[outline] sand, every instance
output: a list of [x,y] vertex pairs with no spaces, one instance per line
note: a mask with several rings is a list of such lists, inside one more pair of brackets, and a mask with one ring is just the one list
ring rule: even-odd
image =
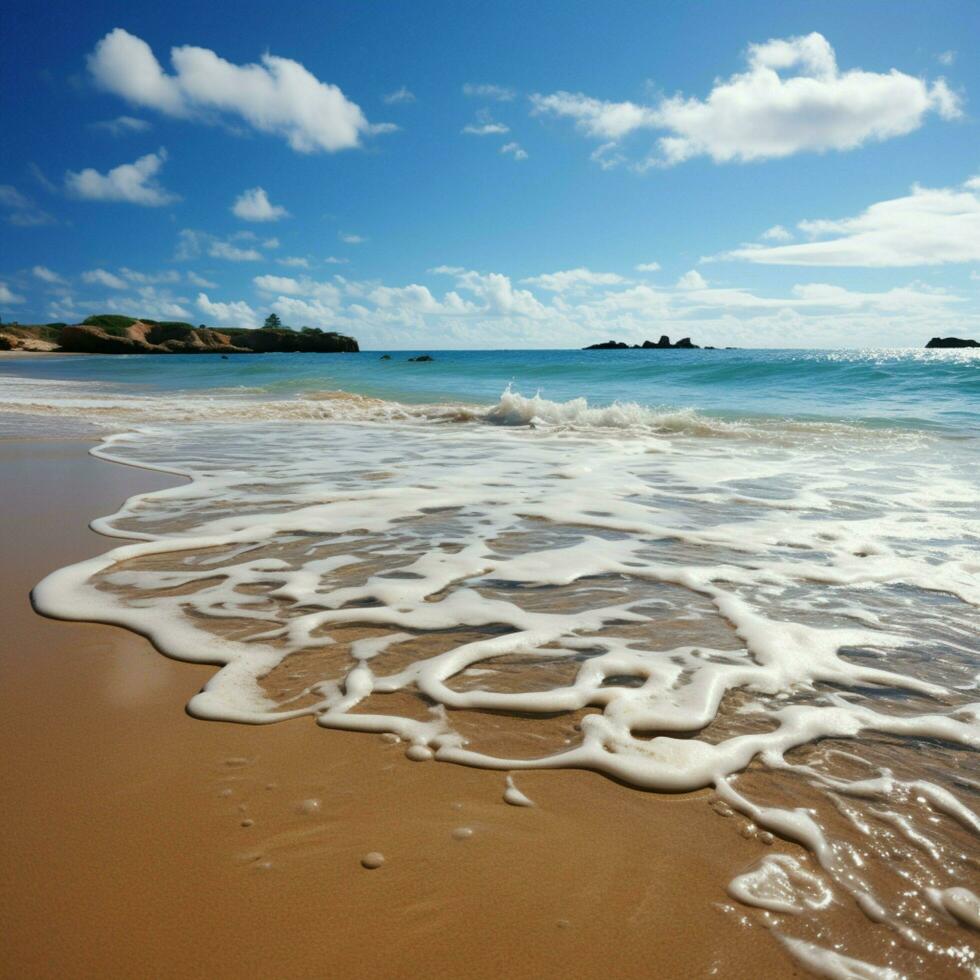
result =
[[[83,441],[0,442],[0,595],[4,627],[0,642],[3,820],[0,853],[0,975],[7,977],[361,976],[776,977],[803,974],[764,929],[722,909],[727,881],[759,858],[759,842],[746,840],[712,811],[708,792],[670,797],[639,792],[589,772],[518,773],[515,784],[537,804],[529,809],[504,803],[505,775],[404,758],[404,749],[375,736],[324,731],[308,718],[261,728],[190,719],[183,707],[212,669],[168,660],[139,637],[115,628],[42,619],[29,608],[28,589],[53,568],[105,550],[110,543],[85,528],[88,520],[113,510],[131,493],[167,485],[160,475],[94,460]],[[360,862],[370,851],[383,854],[384,864],[369,871]]]

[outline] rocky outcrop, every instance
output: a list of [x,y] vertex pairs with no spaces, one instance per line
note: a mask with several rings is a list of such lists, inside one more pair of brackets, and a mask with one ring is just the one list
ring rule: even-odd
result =
[[926,348],[980,348],[980,342],[970,339],[964,339],[952,337],[942,338],[934,337],[926,344]]
[[53,350],[76,353],[115,354],[243,354],[277,352],[312,352],[323,353],[358,352],[358,341],[344,335],[307,328],[301,331],[260,329],[256,330],[238,329],[218,330],[175,322],[160,322],[109,315],[91,318],[87,323],[75,325],[48,325],[28,327],[0,327],[0,349]]
[[656,343],[647,340],[640,344],[629,345],[623,342],[609,341],[590,345],[582,349],[589,350],[630,349],[702,349],[697,345],[693,344],[690,338],[684,338],[673,344],[667,335],[662,335]]
[[118,332],[94,325],[77,325],[63,327],[60,336],[60,347],[62,351],[107,354],[226,353],[249,353],[247,349],[233,344],[229,336],[212,330],[187,328],[178,329],[176,325],[147,323],[142,321],[138,321]]
[[233,332],[230,339],[239,346],[253,352],[353,353],[359,351],[359,345],[355,339],[338,333],[315,330],[294,331],[287,329],[260,329],[247,331]]

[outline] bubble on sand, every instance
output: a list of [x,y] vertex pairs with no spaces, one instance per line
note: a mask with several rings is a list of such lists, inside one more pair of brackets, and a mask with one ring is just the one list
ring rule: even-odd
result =
[[398,735],[391,732],[385,732],[381,734],[381,740],[388,744],[398,744],[401,740]]
[[471,827],[456,827],[452,832],[453,839],[462,840],[472,837],[474,832]]
[[230,788],[226,788],[220,789],[217,796],[224,798],[230,797],[234,791]]
[[376,869],[381,867],[385,861],[385,857],[379,852],[373,851],[364,855],[361,859],[360,864],[366,869]]
[[321,801],[317,798],[309,798],[300,802],[296,808],[299,813],[307,815],[313,815],[319,813],[321,809]]
[[433,753],[431,749],[423,745],[412,745],[406,752],[406,757],[413,761],[426,761],[433,759]]

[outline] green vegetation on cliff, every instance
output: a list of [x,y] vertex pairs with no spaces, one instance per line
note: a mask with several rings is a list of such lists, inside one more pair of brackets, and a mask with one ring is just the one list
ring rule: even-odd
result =
[[0,324],[0,350],[23,349],[112,354],[167,353],[252,353],[297,352],[336,353],[357,352],[359,348],[356,339],[334,332],[326,332],[318,328],[304,327],[297,331],[281,326],[277,318],[261,329],[195,327],[188,323],[177,321],[159,321],[116,314],[100,314],[89,317],[79,325],[54,324],[25,326]]

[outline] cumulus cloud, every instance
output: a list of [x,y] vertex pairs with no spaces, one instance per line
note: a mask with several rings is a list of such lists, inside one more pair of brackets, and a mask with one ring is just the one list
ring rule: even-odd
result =
[[237,301],[229,303],[213,301],[202,291],[197,297],[196,306],[211,322],[221,326],[258,327],[258,316],[253,308],[244,301]]
[[398,89],[387,94],[382,97],[382,101],[387,105],[398,104],[415,103],[416,97],[408,88],[403,85]]
[[0,303],[9,304],[13,305],[22,303],[26,300],[21,296],[11,291],[9,287],[4,283],[0,281]]
[[513,88],[492,84],[481,84],[465,83],[462,90],[464,94],[469,97],[487,99],[502,102],[510,102],[516,98],[516,92]]
[[289,277],[269,275],[254,276],[253,282],[256,287],[263,292],[276,293],[282,293],[288,295],[302,295],[310,291],[299,280]]
[[515,160],[520,161],[524,160],[528,158],[528,153],[516,142],[509,142],[500,147],[500,153],[506,155],[511,155]]
[[231,209],[234,215],[243,220],[255,222],[272,222],[290,215],[285,207],[271,203],[265,190],[261,187],[256,187],[245,191],[236,199]]
[[41,265],[35,265],[32,269],[32,273],[34,277],[46,283],[54,285],[64,284],[65,280],[59,275],[48,267]]
[[153,273],[147,273],[125,267],[119,269],[121,275],[131,282],[139,284],[144,284],[175,283],[180,281],[180,274],[175,270],[169,270]]
[[82,272],[82,281],[91,285],[98,284],[114,290],[124,290],[128,288],[128,283],[120,277],[102,268]]
[[208,288],[212,289],[217,288],[218,284],[192,271],[186,273],[188,282],[200,288]]
[[0,208],[6,212],[5,218],[8,224],[21,227],[32,227],[52,224],[56,221],[52,216],[35,205],[32,199],[11,185],[0,185]]
[[931,189],[915,185],[907,196],[874,203],[859,215],[841,219],[803,220],[796,226],[810,241],[773,246],[745,245],[719,257],[773,265],[883,267],[902,267],[980,261],[980,176],[967,181],[959,187]]
[[117,137],[137,132],[144,132],[149,130],[153,127],[148,121],[127,115],[121,115],[113,119],[100,121],[91,124],[91,128],[106,132],[113,136]]
[[681,276],[677,283],[677,288],[683,290],[705,289],[707,286],[707,282],[697,270],[690,270]]
[[286,323],[324,326],[356,335],[365,346],[408,346],[481,347],[492,345],[555,347],[583,346],[609,336],[635,343],[666,332],[673,337],[691,336],[697,344],[793,346],[920,345],[932,335],[980,329],[980,317],[965,310],[963,297],[918,282],[879,291],[856,291],[831,283],[803,283],[777,293],[758,293],[740,286],[708,284],[694,269],[673,286],[657,287],[644,283],[632,283],[614,273],[573,274],[570,281],[587,285],[556,289],[548,286],[565,286],[567,280],[537,277],[516,287],[508,275],[443,264],[428,273],[452,280],[445,291],[423,283],[392,284],[335,277],[324,283],[310,277],[258,276],[253,281],[264,309],[274,309]]
[[257,261],[263,258],[262,252],[253,247],[240,247],[235,241],[251,241],[256,237],[249,232],[243,232],[233,236],[234,241],[221,239],[207,233],[190,229],[183,229],[179,232],[177,249],[173,258],[177,261],[191,261],[204,255],[229,261]]
[[506,134],[510,131],[508,126],[493,119],[491,113],[487,110],[481,110],[477,115],[476,121],[467,125],[462,129],[462,133],[467,134],[481,136]]
[[783,225],[778,224],[771,227],[764,232],[761,237],[765,240],[770,241],[778,241],[783,242],[792,240],[793,236]]
[[324,259],[325,264],[349,264],[349,259],[344,257],[329,256]]
[[606,273],[594,272],[586,268],[580,267],[573,269],[526,278],[520,282],[551,292],[560,293],[600,285],[619,285],[628,281],[616,273]]
[[635,270],[641,272],[655,272],[661,269],[660,263],[654,261],[646,263],[641,263],[634,266]]
[[276,260],[279,265],[288,267],[309,268],[310,264],[309,260],[305,257],[289,256],[287,257],[283,257]]
[[570,118],[581,132],[603,142],[605,151],[599,159],[610,161],[609,149],[637,130],[661,131],[654,150],[637,168],[673,165],[697,156],[708,156],[717,163],[744,162],[785,157],[802,152],[842,151],[909,133],[919,128],[930,112],[949,120],[961,115],[960,100],[941,77],[931,82],[893,69],[887,73],[839,69],[833,48],[821,34],[772,40],[748,46],[748,70],[717,81],[705,99],[677,94],[648,105],[628,101],[611,102],[568,91],[532,95],[533,112]]
[[258,131],[285,138],[292,149],[305,153],[320,151],[333,152],[359,146],[362,136],[388,128],[371,126],[358,105],[348,99],[338,86],[321,81],[297,61],[265,53],[258,64],[235,65],[205,47],[179,46],[170,50],[173,73],[166,72],[146,42],[118,27],[102,38],[88,58],[88,68],[96,84],[136,105],[154,109],[171,116],[205,122],[226,116],[240,119]]
[[77,197],[86,200],[124,202],[151,207],[163,206],[178,200],[177,196],[165,190],[155,179],[168,156],[162,147],[158,152],[145,155],[131,164],[122,164],[103,174],[91,167],[78,172],[68,171],[65,176],[65,185],[68,192]]

